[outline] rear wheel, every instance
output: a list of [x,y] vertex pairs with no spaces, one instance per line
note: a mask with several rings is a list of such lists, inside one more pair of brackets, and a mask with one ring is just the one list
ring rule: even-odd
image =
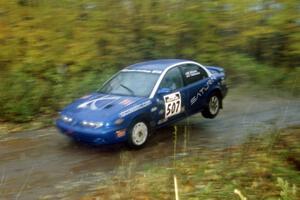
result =
[[145,122],[141,121],[138,121],[134,123],[133,124],[129,130],[128,141],[127,140],[128,145],[132,148],[140,148],[144,146],[147,141],[149,134],[149,130],[148,126]]
[[212,94],[209,98],[208,104],[207,106],[202,112],[203,117],[208,118],[212,118],[210,119],[214,118],[218,115],[221,105],[221,99],[217,93]]

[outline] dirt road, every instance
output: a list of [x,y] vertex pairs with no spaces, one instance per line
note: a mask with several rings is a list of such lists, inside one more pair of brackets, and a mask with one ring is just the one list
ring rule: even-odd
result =
[[[37,199],[77,199],[86,192],[94,190],[96,185],[104,179],[117,172],[120,168],[135,167],[140,167],[144,164],[159,165],[174,156],[174,127],[168,127],[157,131],[145,149],[137,151],[130,151],[123,145],[118,145],[102,147],[93,147],[77,144],[57,132],[54,127],[41,130],[17,133],[0,137],[0,199],[22,199],[26,200]],[[217,148],[225,148],[241,142],[252,134],[261,134],[265,131],[293,125],[300,125],[300,99],[287,99],[276,94],[266,95],[261,91],[249,93],[239,90],[231,90],[224,103],[224,108],[216,119],[210,120],[204,119],[199,114],[177,124],[176,156],[185,156],[194,150],[202,147]]]

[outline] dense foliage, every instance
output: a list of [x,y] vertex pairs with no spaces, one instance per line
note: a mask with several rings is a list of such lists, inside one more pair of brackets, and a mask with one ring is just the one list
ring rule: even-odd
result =
[[152,0],[107,0],[103,1],[91,0],[53,0],[49,1],[41,0],[0,0],[0,120],[20,122],[31,120],[37,116],[53,114],[63,105],[72,99],[98,87],[110,74],[128,64],[148,59],[167,58],[186,58],[195,60],[205,64],[210,64],[224,66],[231,75],[232,80],[240,79],[239,74],[247,74],[248,78],[255,81],[267,79],[268,84],[279,84],[284,86],[293,84],[300,72],[298,68],[300,63],[300,4],[298,0],[246,0],[242,1],[234,0],[202,0],[166,0],[162,1]]

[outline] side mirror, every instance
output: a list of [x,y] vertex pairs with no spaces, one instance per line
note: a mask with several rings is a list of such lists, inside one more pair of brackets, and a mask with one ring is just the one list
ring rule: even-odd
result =
[[165,95],[170,93],[173,91],[169,88],[160,88],[157,92],[158,95]]

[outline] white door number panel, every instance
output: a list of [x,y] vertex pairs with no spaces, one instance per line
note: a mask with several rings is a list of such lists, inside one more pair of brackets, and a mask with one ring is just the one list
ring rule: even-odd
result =
[[164,96],[165,110],[165,118],[168,118],[177,114],[181,112],[181,97],[180,92],[174,92],[176,93],[172,93],[168,95],[166,95]]

